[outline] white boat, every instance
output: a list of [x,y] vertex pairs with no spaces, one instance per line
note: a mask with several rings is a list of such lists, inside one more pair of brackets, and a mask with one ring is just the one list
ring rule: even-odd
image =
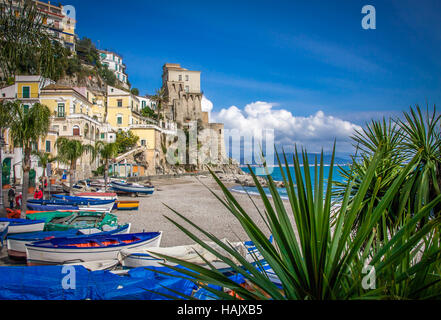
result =
[[74,237],[97,234],[124,234],[130,232],[131,223],[115,228],[105,225],[102,230],[96,228],[80,229],[71,229],[63,231],[48,231],[34,232],[19,234],[12,235],[7,238],[7,248],[9,257],[13,259],[26,259],[26,244],[30,244],[34,242],[52,239],[53,238],[70,237]]
[[[162,248],[163,247],[153,248],[131,249],[121,250],[118,257],[122,265],[129,268],[144,267],[160,267],[162,262],[175,267],[176,264],[158,256],[157,254],[161,254],[209,268],[205,261],[201,257],[201,256],[212,264],[217,270],[228,271],[231,267],[197,243],[193,245],[187,245]],[[223,238],[222,242],[233,247],[236,251],[250,263],[264,259],[251,241],[247,242],[238,242],[232,243]],[[232,260],[237,266],[240,263],[235,258],[213,242],[206,242],[208,245]]]
[[8,234],[25,233],[30,232],[43,231],[45,225],[45,221],[43,220],[34,220],[20,219],[16,219],[0,218],[0,222],[9,222],[8,229],[7,235]]
[[119,266],[119,260],[117,259],[112,259],[108,260],[92,261],[85,262],[69,263],[63,265],[69,265],[76,266],[80,265],[84,267],[90,271],[109,270],[115,268],[118,264]]
[[114,181],[112,181],[111,184],[112,188],[117,192],[129,193],[132,194],[153,194],[154,190],[154,186],[147,186],[139,184],[133,183],[122,183]]
[[148,247],[156,247],[160,245],[162,232],[146,232],[142,233],[137,233],[113,235],[94,235],[82,237],[70,238],[56,238],[44,241],[34,242],[26,245],[27,265],[37,265],[60,264],[117,259],[119,251],[123,249],[140,249]]

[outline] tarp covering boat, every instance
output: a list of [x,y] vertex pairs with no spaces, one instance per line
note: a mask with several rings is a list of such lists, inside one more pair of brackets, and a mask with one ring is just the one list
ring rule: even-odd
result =
[[[166,300],[166,298],[151,291],[177,296],[164,287],[172,289],[190,296],[196,287],[193,282],[179,278],[164,275],[142,268],[131,269],[126,276],[117,275],[107,271],[89,271],[82,266],[39,266],[35,267],[0,267],[0,300],[83,300],[87,299],[96,300]],[[154,268],[175,275],[180,274],[167,268]]]

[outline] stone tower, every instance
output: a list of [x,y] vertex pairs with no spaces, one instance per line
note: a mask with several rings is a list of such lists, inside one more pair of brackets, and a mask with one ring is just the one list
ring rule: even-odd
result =
[[183,68],[178,64],[166,63],[163,68],[162,80],[163,84],[162,86],[169,100],[163,108],[165,119],[175,121],[178,125],[178,127],[183,127],[191,121],[198,121],[202,122],[202,113],[201,102],[203,93],[201,92],[200,77],[201,71],[193,71]]

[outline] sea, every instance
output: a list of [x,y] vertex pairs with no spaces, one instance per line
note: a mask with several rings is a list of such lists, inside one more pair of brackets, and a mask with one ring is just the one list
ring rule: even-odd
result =
[[[350,168],[348,163],[334,164],[332,179],[333,181],[344,182],[345,180],[341,173],[339,168],[346,169]],[[251,195],[260,195],[256,187],[248,187],[236,186],[230,189],[231,191],[239,193],[247,193]],[[283,181],[282,173],[279,166],[274,166],[269,169],[272,169],[271,176],[273,180],[278,181]],[[324,164],[323,169],[324,181],[325,187],[329,177],[331,165],[330,164]],[[278,188],[278,191],[282,199],[288,199],[287,192],[285,188]],[[255,166],[250,168],[255,173],[260,176],[264,176],[262,168]],[[311,180],[313,184],[315,177],[314,172],[314,166],[310,166],[310,170]],[[294,167],[290,165],[290,171],[295,184]],[[241,166],[241,168],[244,172],[249,173],[250,171],[247,166]],[[269,189],[265,188],[264,189],[267,195],[270,195]],[[301,166],[302,174],[304,178],[303,166]],[[283,165],[283,169],[286,176],[286,169]],[[320,170],[318,167],[318,172]]]

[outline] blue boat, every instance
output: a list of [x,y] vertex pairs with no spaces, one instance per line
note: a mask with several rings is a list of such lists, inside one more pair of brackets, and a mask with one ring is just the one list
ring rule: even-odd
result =
[[43,231],[45,225],[45,221],[43,220],[38,220],[18,219],[0,218],[0,222],[7,222],[9,223],[8,228],[8,234],[23,233],[30,232]]
[[78,206],[70,205],[41,205],[37,204],[27,203],[27,208],[32,211],[50,211],[69,210],[79,210],[79,208]]
[[159,247],[162,236],[162,232],[144,232],[142,233],[102,235],[98,234],[81,237],[67,238],[57,238],[26,244],[27,260],[27,265],[37,265],[60,264],[93,261],[118,259],[119,252],[123,249],[151,247]]
[[130,183],[125,183],[114,181],[112,181],[111,184],[112,187],[115,191],[125,193],[136,194],[134,195],[141,194],[153,194],[154,190],[154,186],[146,186],[138,184]]
[[105,231],[96,228],[90,229],[71,229],[63,231],[50,231],[34,232],[10,235],[7,240],[8,253],[9,257],[16,259],[21,259],[26,258],[26,244],[29,244],[35,242],[47,240],[55,238],[69,238],[90,236],[92,234],[108,235],[117,234],[122,234],[130,232],[130,224],[126,224],[126,225],[115,228],[111,230]]
[[58,199],[70,201],[75,202],[79,201],[80,202],[87,201],[91,202],[95,201],[99,201],[103,199],[92,198],[76,196],[72,196],[59,194],[55,194],[51,196],[58,200]]
[[114,199],[110,200],[88,199],[78,197],[78,200],[70,199],[61,199],[55,198],[47,200],[38,200],[34,199],[27,201],[27,206],[29,210],[38,211],[43,211],[66,210],[81,210],[91,208],[97,208],[102,209],[105,211],[110,211],[114,208],[115,201]]

